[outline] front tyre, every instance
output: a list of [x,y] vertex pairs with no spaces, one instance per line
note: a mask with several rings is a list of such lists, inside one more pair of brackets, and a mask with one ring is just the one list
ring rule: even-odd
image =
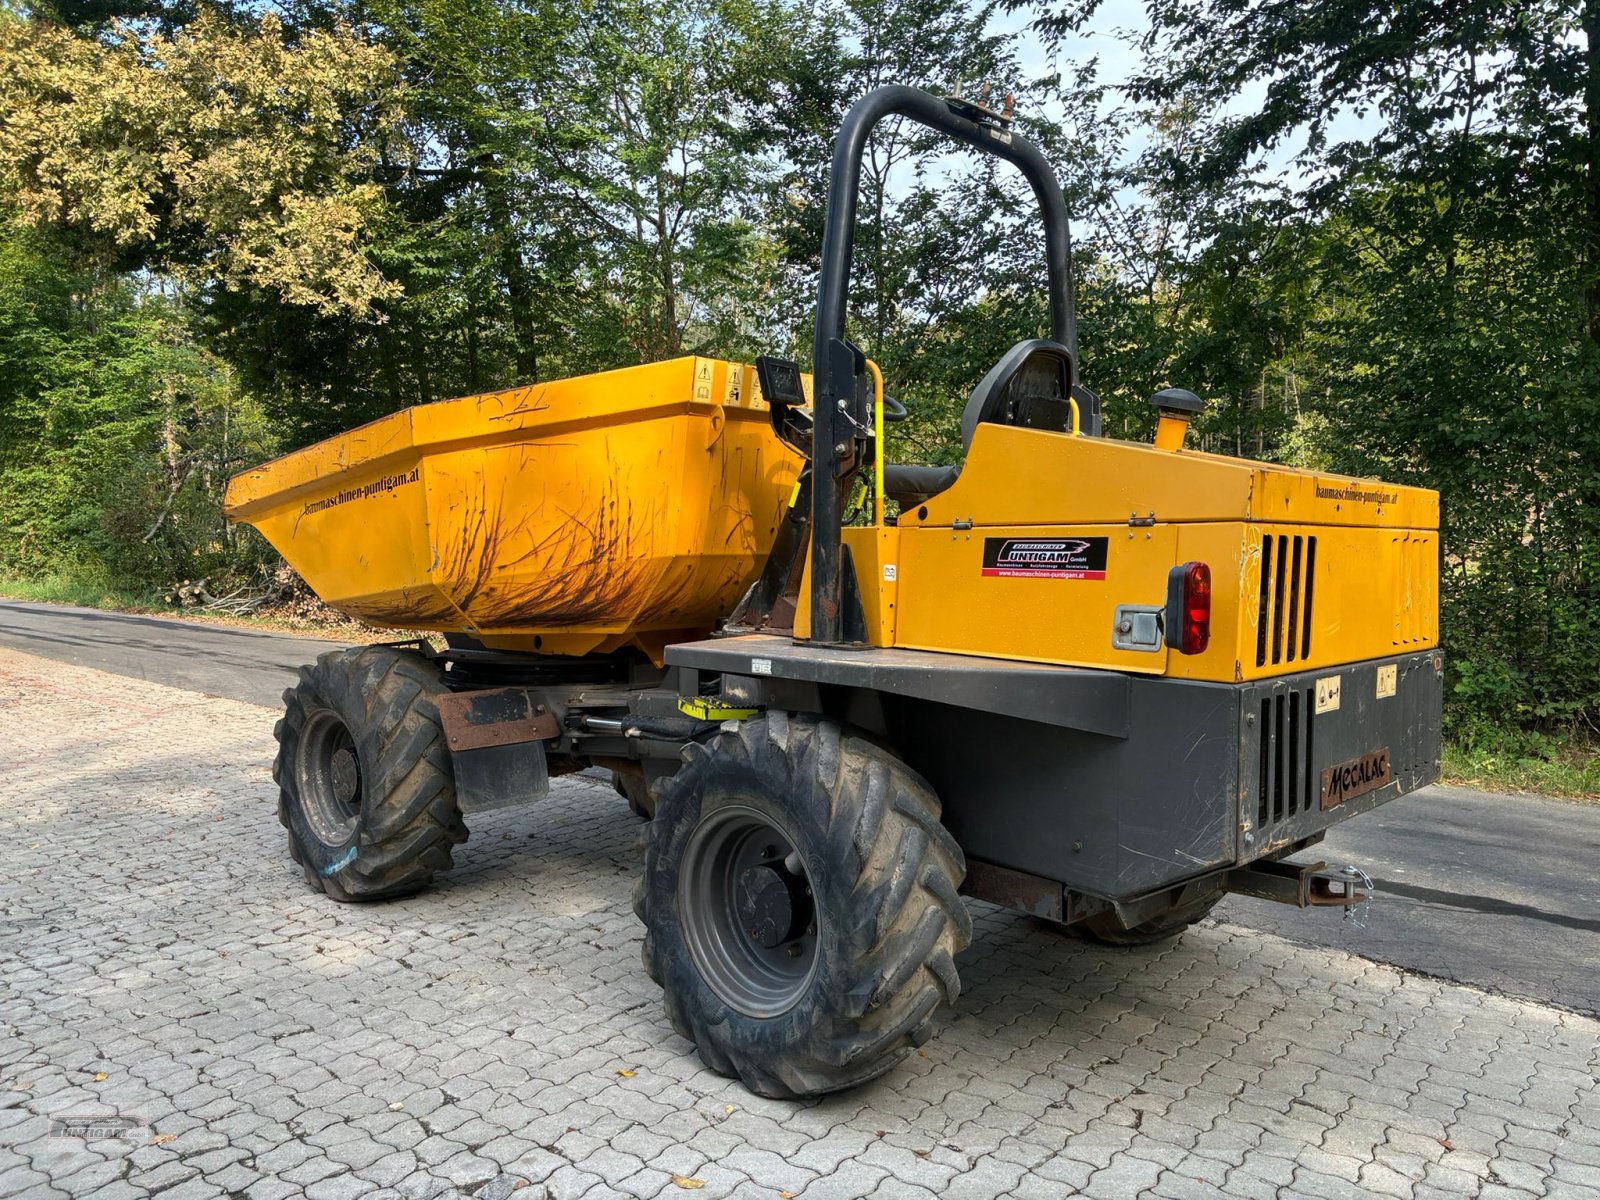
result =
[[450,758],[434,699],[446,690],[440,670],[417,654],[381,647],[329,652],[301,670],[296,686],[284,693],[285,713],[274,731],[280,744],[272,775],[280,787],[279,816],[288,833],[290,852],[311,884],[339,901],[361,901],[407,894],[425,888],[436,872],[451,866],[451,847],[467,838],[455,797]]
[[971,921],[957,891],[966,873],[962,852],[940,823],[939,803],[926,782],[893,754],[827,720],[775,712],[721,732],[708,748],[691,744],[684,767],[660,789],[636,906],[647,928],[642,957],[647,973],[663,987],[666,1010],[675,1030],[695,1043],[705,1063],[765,1096],[799,1098],[851,1088],[883,1074],[930,1035],[933,1012],[960,994],[954,956],[970,941]]

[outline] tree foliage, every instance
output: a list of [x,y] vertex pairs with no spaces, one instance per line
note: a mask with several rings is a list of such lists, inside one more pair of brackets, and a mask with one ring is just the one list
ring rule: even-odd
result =
[[[1184,289],[1204,292],[1204,340],[1225,341],[1238,366],[1295,379],[1298,398],[1257,449],[1308,454],[1334,468],[1434,486],[1442,493],[1444,617],[1456,712],[1488,723],[1562,723],[1600,710],[1600,428],[1600,4],[1548,0],[1509,7],[1490,0],[1249,4],[1236,0],[1160,0],[1150,6],[1146,69],[1131,82],[1131,94],[1159,111],[1201,114],[1191,139],[1166,148],[1150,178],[1162,201],[1184,205],[1199,249],[1183,267]],[[1086,16],[1082,8],[1053,13],[1044,23],[1059,29]]]
[[79,268],[58,238],[47,232],[14,227],[0,235],[0,571],[16,574],[77,570],[139,591],[195,575],[253,572],[263,563],[261,543],[249,531],[229,530],[221,519],[220,502],[227,476],[277,449],[259,404],[239,390],[228,366],[196,342],[181,295],[137,290],[114,275]]
[[54,24],[0,17],[0,186],[22,221],[70,230],[109,263],[170,270],[193,281],[265,290],[291,303],[333,313],[363,314],[395,289],[365,254],[364,237],[384,202],[381,188],[368,177],[395,115],[391,54],[340,29],[305,33],[292,47],[271,13],[245,29],[203,12],[192,24],[168,36],[118,22],[104,38],[85,38]]

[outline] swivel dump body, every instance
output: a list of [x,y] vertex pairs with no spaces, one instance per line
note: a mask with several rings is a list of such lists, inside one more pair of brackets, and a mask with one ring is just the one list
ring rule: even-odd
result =
[[656,657],[667,641],[708,632],[731,609],[763,563],[800,469],[800,459],[774,437],[748,367],[692,357],[406,409],[240,474],[227,489],[226,514],[256,526],[326,603],[380,626],[469,634],[489,647],[576,655],[634,646]]

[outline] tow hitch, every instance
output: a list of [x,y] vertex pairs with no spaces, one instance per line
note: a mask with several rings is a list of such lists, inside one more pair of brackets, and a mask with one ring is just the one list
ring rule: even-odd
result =
[[1305,864],[1264,860],[1231,870],[1222,878],[1225,891],[1300,907],[1342,907],[1348,920],[1359,927],[1364,926],[1373,888],[1371,877],[1359,867],[1318,862]]

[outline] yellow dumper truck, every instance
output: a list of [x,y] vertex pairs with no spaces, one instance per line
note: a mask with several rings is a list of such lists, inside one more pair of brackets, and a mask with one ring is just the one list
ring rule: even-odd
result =
[[[1186,450],[1185,427],[1202,402],[1181,389],[1159,392],[1153,445],[1104,438],[1098,400],[1078,379],[1067,216],[1053,171],[1001,112],[890,86],[855,105],[835,145],[810,376],[789,361],[688,358],[412,408],[241,474],[229,486],[229,517],[256,526],[330,605],[380,626],[439,631],[446,648],[401,643],[325,654],[286,694],[275,773],[291,853],[314,885],[343,901],[414,892],[447,866],[472,813],[543,797],[553,775],[599,766],[650,826],[637,894],[645,969],[662,987],[669,1018],[711,1066],[770,1096],[808,1096],[853,1086],[889,1070],[960,991],[956,958],[971,936],[963,892],[1120,944],[1167,938],[1199,919],[1229,890],[1305,905],[1362,903],[1358,872],[1284,860],[1319,841],[1329,826],[1433,781],[1438,771],[1442,660],[1437,647],[1438,505],[1435,493]],[[1042,208],[1052,330],[1010,349],[974,387],[963,416],[964,462],[954,467],[884,464],[884,422],[901,415],[875,365],[845,338],[845,306],[862,150],[871,128],[890,115],[911,119],[1017,166]],[[844,523],[859,481],[872,485],[871,518]]]

